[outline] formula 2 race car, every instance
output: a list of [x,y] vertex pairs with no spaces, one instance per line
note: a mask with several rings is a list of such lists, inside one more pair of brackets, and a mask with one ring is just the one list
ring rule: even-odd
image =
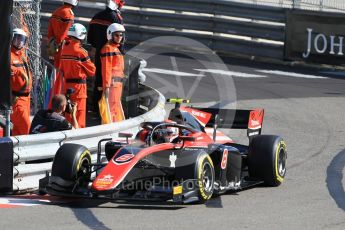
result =
[[[145,122],[141,124],[141,129],[132,143],[128,143],[129,134],[119,134],[127,139],[126,143],[109,140],[100,140],[96,164],[91,162],[91,152],[86,147],[75,144],[65,144],[60,147],[54,158],[51,175],[40,180],[40,191],[53,195],[60,196],[104,197],[113,199],[130,200],[171,201],[179,203],[203,203],[215,195],[222,194],[230,190],[239,190],[260,184],[264,184],[268,186],[278,186],[283,182],[286,171],[286,163],[287,155],[285,142],[281,137],[272,135],[261,135],[264,112],[262,109],[250,110],[234,110],[203,108],[181,107],[182,99],[170,99],[169,102],[175,103],[175,108],[171,110],[168,121],[162,122]],[[220,137],[219,128],[227,128],[246,129],[249,137],[249,146],[234,143],[230,138]],[[105,157],[101,153],[101,145],[103,141],[108,141],[105,145]]]

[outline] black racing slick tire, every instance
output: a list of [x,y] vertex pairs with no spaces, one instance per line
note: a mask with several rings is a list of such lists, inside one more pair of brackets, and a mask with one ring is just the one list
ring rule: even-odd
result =
[[197,183],[198,193],[199,203],[204,203],[212,197],[214,189],[215,175],[214,166],[212,160],[209,155],[205,152],[202,152],[198,157],[195,166],[195,178]]
[[89,150],[84,146],[76,144],[63,144],[58,150],[56,154],[53,162],[52,171],[52,176],[59,177],[65,180],[70,181],[76,181],[80,178],[88,175],[89,166],[91,163],[91,154]]
[[283,181],[286,173],[286,162],[287,156],[286,145],[284,141],[281,137],[272,135],[260,135],[253,138],[249,146],[248,159],[248,168],[250,177],[256,178],[264,181],[266,185],[275,187],[280,185]]

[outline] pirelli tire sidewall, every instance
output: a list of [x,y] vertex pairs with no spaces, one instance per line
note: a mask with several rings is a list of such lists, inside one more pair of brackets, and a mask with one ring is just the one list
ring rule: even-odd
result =
[[250,176],[264,181],[266,185],[271,186],[279,186],[284,180],[286,172],[286,162],[287,156],[286,143],[281,137],[272,135],[261,135],[253,138],[249,146],[248,159],[248,167]]
[[[203,203],[210,199],[212,197],[214,189],[215,173],[214,169],[214,165],[210,156],[205,151],[201,151],[197,158],[195,165],[195,173],[196,185],[198,192],[199,203]],[[206,187],[204,182],[205,180],[204,175],[206,169],[208,178],[211,187]]]
[[69,181],[74,181],[78,179],[78,176],[82,166],[82,164],[91,163],[91,154],[89,150],[84,146],[76,144],[63,144],[58,150],[56,154],[53,162],[52,171],[52,176],[56,176]]

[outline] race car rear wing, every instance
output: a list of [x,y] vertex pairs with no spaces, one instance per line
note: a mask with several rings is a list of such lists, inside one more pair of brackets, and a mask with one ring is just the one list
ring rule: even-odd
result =
[[264,114],[264,109],[242,110],[229,109],[209,108],[183,107],[181,107],[181,103],[188,103],[191,101],[178,98],[172,98],[167,100],[167,103],[175,103],[175,109],[172,109],[169,115],[169,119],[174,121],[178,123],[183,123],[183,116],[180,111],[186,112],[193,116],[203,127],[213,127],[214,130],[213,135],[213,140],[216,141],[216,134],[218,128],[238,129],[247,129],[247,135],[251,141],[252,137],[256,136],[261,134],[262,127]]
[[206,124],[206,127],[214,127],[215,131],[219,128],[238,129],[247,129],[247,134],[250,139],[254,136],[261,134],[262,127],[264,114],[264,109],[244,110],[221,109],[211,108],[195,108],[191,108],[198,110],[211,114],[211,118],[209,120]]

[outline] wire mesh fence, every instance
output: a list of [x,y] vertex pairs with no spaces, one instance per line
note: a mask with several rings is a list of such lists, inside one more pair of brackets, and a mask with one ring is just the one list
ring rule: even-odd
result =
[[28,35],[27,54],[29,61],[29,66],[33,76],[33,88],[31,94],[31,114],[36,113],[40,109],[46,107],[50,89],[50,83],[53,79],[54,81],[55,73],[54,67],[50,63],[46,61],[41,58],[41,41],[40,22],[41,0],[14,0],[13,3],[12,24],[13,28],[20,28],[24,30]]

